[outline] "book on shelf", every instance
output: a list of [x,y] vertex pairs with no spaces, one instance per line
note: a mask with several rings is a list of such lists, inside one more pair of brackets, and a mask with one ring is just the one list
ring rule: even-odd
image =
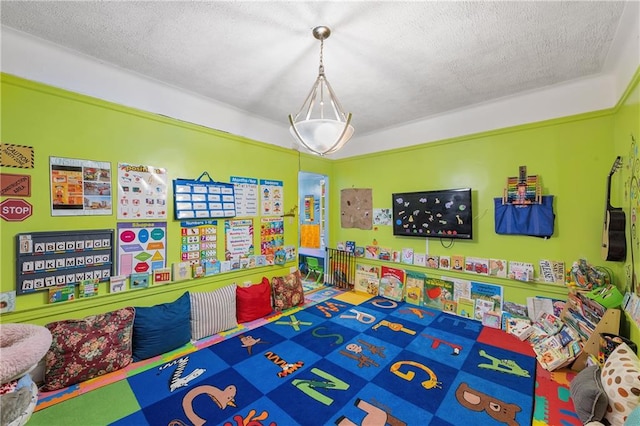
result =
[[562,320],[558,317],[551,313],[546,312],[542,312],[538,317],[535,323],[540,326],[547,334],[552,335],[558,333],[563,326]]

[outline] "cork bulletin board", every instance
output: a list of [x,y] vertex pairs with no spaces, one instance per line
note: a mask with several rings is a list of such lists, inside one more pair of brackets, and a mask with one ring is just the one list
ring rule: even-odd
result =
[[372,209],[372,190],[359,188],[341,189],[341,228],[357,228],[365,230],[372,230],[372,220],[373,216]]

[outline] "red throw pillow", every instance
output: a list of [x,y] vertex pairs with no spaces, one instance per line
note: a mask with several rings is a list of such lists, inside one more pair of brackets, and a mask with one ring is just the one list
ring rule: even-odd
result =
[[271,286],[268,278],[264,277],[260,284],[253,284],[247,287],[242,287],[238,286],[236,289],[236,315],[238,323],[243,323],[267,316],[272,312],[271,299]]

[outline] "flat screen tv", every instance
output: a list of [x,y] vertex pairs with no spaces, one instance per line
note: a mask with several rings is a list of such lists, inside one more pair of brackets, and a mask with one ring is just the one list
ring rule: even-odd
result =
[[472,193],[471,188],[398,193],[392,194],[393,234],[397,236],[403,236],[439,238],[473,239],[472,212]]

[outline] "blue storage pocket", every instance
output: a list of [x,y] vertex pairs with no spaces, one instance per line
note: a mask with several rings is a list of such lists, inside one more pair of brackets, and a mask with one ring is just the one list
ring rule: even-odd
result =
[[495,233],[505,235],[522,235],[548,238],[552,236],[554,231],[553,196],[542,196],[542,202],[539,204],[515,205],[511,204],[503,204],[503,198],[494,198],[495,212]]

